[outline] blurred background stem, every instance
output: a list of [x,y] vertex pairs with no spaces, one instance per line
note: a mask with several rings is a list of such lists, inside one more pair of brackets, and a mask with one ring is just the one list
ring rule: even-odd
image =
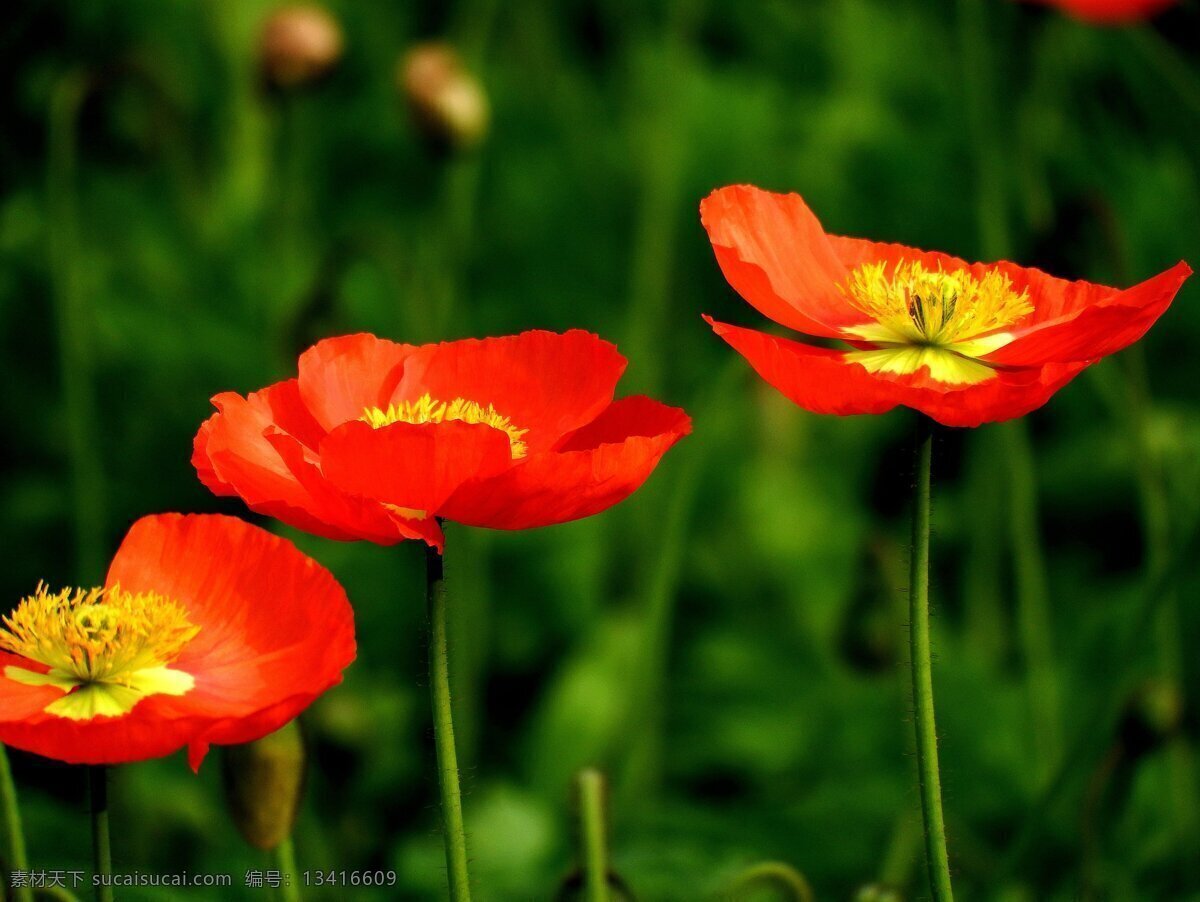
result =
[[929,605],[929,567],[931,476],[933,425],[926,417],[918,416],[916,442],[916,483],[912,519],[912,543],[909,588],[910,604],[910,645],[917,759],[923,813],[930,888],[936,902],[950,902],[953,898],[943,812],[932,677]]
[[433,711],[437,766],[450,897],[455,902],[470,902],[470,887],[465,832],[462,810],[460,781],[454,735],[449,672],[447,632],[447,598],[441,554],[434,548],[425,545],[429,626],[429,649],[430,687]]
[[[87,765],[94,871],[96,875],[111,877],[113,872],[108,807],[108,768],[103,765]],[[101,882],[96,884],[95,899],[99,902],[113,902],[113,885]]]
[[64,418],[74,532],[77,583],[93,584],[102,577],[105,512],[106,504],[101,452],[105,444],[99,440],[95,401],[93,348],[95,341],[95,327],[85,298],[83,281],[86,265],[82,257],[77,197],[76,125],[81,106],[89,90],[90,77],[78,69],[61,77],[52,93],[49,121],[47,177],[48,251],[57,332],[60,375],[62,383]]
[[605,808],[605,783],[603,775],[595,768],[584,768],[577,776],[577,785],[580,825],[580,861],[584,876],[585,895],[588,902],[608,902],[608,881],[607,820]]
[[736,877],[732,883],[728,894],[721,897],[740,901],[757,887],[770,887],[778,891],[786,899],[796,902],[814,902],[815,896],[809,883],[802,873],[786,863],[770,861],[752,865]]
[[[1143,539],[1145,543],[1145,576],[1147,584],[1153,584],[1162,574],[1169,563],[1171,544],[1170,505],[1162,462],[1155,448],[1152,431],[1150,390],[1144,351],[1139,344],[1126,350],[1120,357],[1127,390],[1126,412],[1143,524]],[[1170,809],[1177,839],[1185,851],[1186,871],[1194,871],[1200,856],[1196,838],[1196,809],[1199,800],[1192,748],[1184,735],[1170,743],[1168,751],[1169,774],[1166,803]],[[1185,683],[1184,650],[1182,644],[1182,624],[1178,592],[1172,587],[1165,592],[1155,626],[1157,664],[1160,676],[1170,684],[1182,688]]]
[[15,785],[6,748],[0,743],[0,806],[2,810],[5,834],[7,841],[7,859],[10,870],[5,879],[10,885],[9,893],[14,902],[33,902],[33,891],[28,882],[18,887],[11,887],[12,872],[19,871],[28,873],[29,865],[23,828]]
[[[1036,475],[1031,440],[1024,418],[998,426],[1004,437],[1009,486],[1009,535],[1014,567],[1018,636],[1026,668],[1027,692],[1033,730],[1037,780],[1041,784],[1061,752],[1061,708],[1044,557],[1041,546]],[[976,207],[982,257],[987,260],[1001,260],[1012,254],[1003,162],[1004,148],[997,138],[1005,129],[996,125],[1000,112],[995,89],[996,70],[993,55],[1001,31],[989,25],[984,0],[958,0],[960,49],[972,147],[976,171]]]

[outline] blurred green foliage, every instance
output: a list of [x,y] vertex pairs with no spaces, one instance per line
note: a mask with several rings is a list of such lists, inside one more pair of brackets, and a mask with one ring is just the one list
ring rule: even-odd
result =
[[[292,373],[295,353],[319,336],[366,329],[408,342],[579,325],[618,341],[631,360],[623,391],[647,390],[692,412],[697,428],[630,502],[590,521],[518,535],[449,530],[454,676],[473,870],[480,899],[552,899],[574,866],[569,784],[575,769],[593,763],[611,775],[614,866],[641,900],[708,899],[755,861],[780,860],[800,869],[822,899],[925,894],[902,639],[909,417],[818,418],[795,409],[755,380],[698,316],[760,322],[724,285],[699,224],[695,205],[713,187],[739,181],[802,193],[830,230],[982,257],[999,215],[1015,258],[1069,276],[1129,285],[1183,258],[1200,259],[1200,74],[1195,7],[1134,29],[1091,29],[1043,9],[981,0],[985,40],[967,55],[951,0],[727,3],[570,0],[554,4],[328,2],[346,33],[342,64],[314,90],[268,96],[256,76],[257,33],[271,5],[257,0],[17,1],[0,23],[0,314],[3,337],[2,587],[13,603],[39,581],[95,583],[128,523],[146,511],[245,511],[202,490],[188,462],[191,438],[218,390],[248,391]],[[1200,899],[1200,804],[1194,699],[1198,693],[1195,547],[1179,557],[1200,500],[1199,289],[1191,284],[1141,346],[1087,372],[1030,419],[1049,613],[1060,747],[1038,735],[1014,590],[1011,450],[1000,427],[944,434],[935,449],[935,674],[950,847],[964,899]],[[345,545],[293,535],[343,581],[357,609],[361,656],[344,683],[304,716],[312,764],[295,843],[302,868],[396,868],[400,890],[352,893],[354,898],[438,898],[445,890],[425,670],[419,549]],[[229,824],[213,760],[195,778],[179,757],[118,769],[112,791],[117,870],[230,872],[235,890],[185,892],[181,898],[260,898],[269,890],[240,890],[244,871],[271,866]],[[426,154],[395,92],[395,62],[416,40],[453,40],[491,97],[492,131],[477,153],[451,160]],[[41,868],[87,866],[82,774],[14,752],[33,860]],[[982,72],[998,93],[972,127],[969,72]],[[981,213],[977,160],[991,158],[999,207]],[[1155,571],[1173,572],[1150,621],[1139,614]]]

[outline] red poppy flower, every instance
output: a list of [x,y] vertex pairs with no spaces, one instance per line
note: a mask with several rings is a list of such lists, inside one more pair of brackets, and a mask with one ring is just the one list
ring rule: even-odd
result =
[[1134,22],[1151,18],[1175,4],[1176,0],[1037,0],[1043,4],[1055,6],[1072,16],[1084,21],[1113,24]]
[[416,537],[441,550],[444,541],[438,518],[498,529],[524,529],[592,516],[625,498],[643,483],[664,453],[691,428],[685,412],[639,396],[613,401],[614,388],[627,363],[614,346],[588,333],[532,331],[513,336],[411,347],[361,333],[322,341],[300,355],[298,376],[245,397],[227,392],[212,399],[219,412],[203,424],[195,439],[193,462],[202,481],[217,494],[240,496],[251,508],[318,535],[344,540],[364,539],[385,545]]
[[946,254],[826,234],[800,196],[775,194],[744,185],[719,189],[701,203],[701,215],[725,278],[749,303],[771,319],[800,333],[849,343],[851,350],[820,347],[706,319],[717,333],[747,359],[759,375],[800,406],[817,413],[843,414],[881,413],[903,404],[949,426],[971,426],[1018,417],[1039,407],[1086,366],[1137,341],[1164,312],[1191,271],[1185,262],[1126,291],[1082,282],[1069,282],[1012,263],[972,264]]
[[135,523],[112,561],[104,588],[53,593],[41,586],[4,620],[0,633],[0,742],[69,763],[112,764],[165,756],[187,745],[191,767],[198,768],[210,744],[240,744],[263,737],[294,718],[325,690],[340,682],[342,671],[356,657],[352,612],[344,592],[332,575],[284,539],[228,516],[165,514],[145,517]]

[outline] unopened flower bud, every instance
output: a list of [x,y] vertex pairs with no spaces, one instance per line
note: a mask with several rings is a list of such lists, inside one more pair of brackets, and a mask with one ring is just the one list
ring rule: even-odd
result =
[[265,84],[271,88],[284,91],[314,83],[331,71],[340,60],[343,49],[342,31],[336,19],[324,8],[313,5],[298,5],[280,8],[268,17],[261,31],[259,53],[261,74]]
[[881,883],[871,883],[861,886],[856,892],[854,898],[855,902],[903,902],[903,897],[899,890],[894,887]]
[[302,734],[295,720],[275,732],[254,742],[225,749],[223,772],[227,802],[232,819],[247,842],[260,849],[273,849],[291,834],[296,819],[304,781],[305,759]]
[[397,72],[397,85],[410,111],[414,124],[427,144],[437,152],[463,151],[478,145],[487,132],[490,116],[488,99],[480,83],[465,67],[457,52],[449,45],[434,42],[419,45],[410,50],[400,61]]
[[1177,684],[1169,680],[1153,679],[1145,682],[1135,689],[1127,701],[1117,732],[1130,759],[1136,759],[1157,749],[1180,729],[1184,716],[1184,699]]

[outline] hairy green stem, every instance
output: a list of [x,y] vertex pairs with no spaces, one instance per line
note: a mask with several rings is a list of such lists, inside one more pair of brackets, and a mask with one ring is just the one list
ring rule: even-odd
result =
[[293,838],[289,835],[278,844],[273,851],[276,867],[281,876],[280,897],[285,902],[300,902],[299,877],[297,870]]
[[[102,765],[92,765],[87,767],[94,867],[95,875],[109,877],[113,874],[109,824],[108,801],[108,768]],[[97,902],[112,902],[114,896],[111,882],[97,881],[95,896]]]
[[458,765],[453,726],[448,656],[447,627],[447,600],[442,557],[436,549],[427,546],[425,552],[427,583],[427,600],[430,629],[429,662],[430,682],[443,828],[450,896],[453,902],[470,902],[470,884]]
[[[5,832],[8,839],[8,858],[11,871],[29,872],[29,865],[22,823],[15,786],[6,749],[0,743],[0,808],[2,812]],[[11,896],[14,902],[33,902],[33,889],[27,885],[10,888]]]
[[595,768],[586,768],[577,774],[577,785],[580,825],[580,859],[584,878],[585,896],[588,902],[609,902],[608,884],[607,820],[605,806],[606,787],[603,775]]
[[912,544],[909,591],[910,611],[910,646],[917,758],[925,833],[926,853],[930,885],[935,902],[949,902],[953,899],[942,802],[932,679],[929,603],[930,508],[933,431],[931,422],[922,416],[918,421],[916,448],[916,481],[912,527]]

